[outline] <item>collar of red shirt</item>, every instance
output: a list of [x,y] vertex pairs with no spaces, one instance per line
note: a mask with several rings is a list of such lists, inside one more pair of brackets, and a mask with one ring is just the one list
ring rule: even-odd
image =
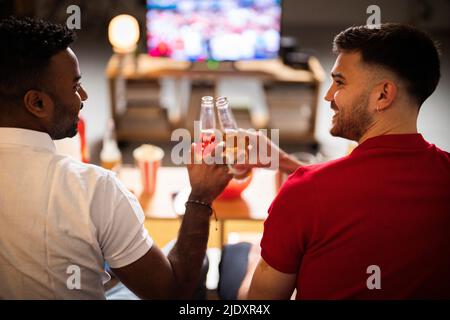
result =
[[429,146],[429,144],[423,137],[420,133],[414,133],[412,134],[402,134],[382,135],[370,138],[366,140],[358,146],[353,150],[352,155],[357,154],[366,150],[376,148],[384,148],[407,149],[420,149],[425,148]]

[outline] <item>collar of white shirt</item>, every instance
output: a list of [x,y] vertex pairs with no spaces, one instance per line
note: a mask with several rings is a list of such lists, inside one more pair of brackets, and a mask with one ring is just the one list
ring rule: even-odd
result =
[[40,148],[45,149],[53,153],[57,152],[55,144],[51,138],[47,133],[32,130],[17,128],[8,128],[0,127],[0,148],[2,144],[13,145],[19,145],[31,147],[36,148]]

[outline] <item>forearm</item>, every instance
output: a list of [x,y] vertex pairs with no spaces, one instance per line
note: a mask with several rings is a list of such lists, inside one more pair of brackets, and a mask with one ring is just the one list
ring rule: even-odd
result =
[[251,270],[248,270],[242,282],[237,294],[237,299],[240,300],[246,300],[248,296],[248,294],[252,279],[254,270],[250,271]]
[[261,258],[254,272],[248,293],[247,299],[252,300],[269,300],[290,299],[292,293],[295,288],[297,275],[295,274],[286,274],[278,271],[265,262],[263,258]]
[[290,174],[297,170],[301,165],[301,164],[298,160],[286,153],[282,151],[281,153],[280,151],[279,162],[279,167],[280,171]]
[[[206,206],[200,204],[190,203],[186,206],[186,210],[179,232],[178,239],[174,247],[171,251],[168,256],[172,269],[174,281],[174,294],[176,298],[187,299],[191,298],[198,284],[200,278],[202,266],[206,251],[209,233],[210,219],[210,209]],[[205,201],[191,194],[190,200],[196,200]]]

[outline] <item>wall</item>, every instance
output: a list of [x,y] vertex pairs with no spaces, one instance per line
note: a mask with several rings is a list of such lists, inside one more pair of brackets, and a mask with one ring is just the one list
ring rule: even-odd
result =
[[450,28],[450,21],[449,17],[450,7],[450,1],[446,0],[380,0],[376,1],[370,0],[342,0],[338,1],[322,0],[284,0],[284,23],[289,26],[344,26],[365,24],[366,20],[365,12],[367,7],[372,4],[376,4],[380,7],[382,15],[382,22],[399,22],[408,23],[420,21],[422,27],[434,29],[446,29]]
[[[445,149],[450,151],[450,109],[447,104],[450,99],[450,60],[449,56],[450,44],[450,0],[398,0],[394,1],[346,0],[335,1],[317,0],[284,0],[283,33],[297,37],[302,48],[307,49],[318,57],[327,73],[331,70],[335,58],[331,53],[331,43],[334,35],[348,26],[365,24],[367,18],[366,9],[369,4],[380,5],[382,22],[411,22],[430,32],[442,45],[442,79],[435,93],[424,104],[419,119],[419,128],[426,138]],[[82,68],[85,73],[84,82],[91,94],[84,111],[90,118],[97,118],[94,124],[88,123],[90,142],[100,138],[106,121],[94,115],[103,114],[104,118],[109,112],[108,104],[109,100],[103,75],[104,68],[111,51],[107,39],[107,24],[114,15],[121,13],[129,13],[135,15],[141,22],[141,29],[145,31],[145,19],[144,0],[117,1],[103,0],[92,1],[74,0],[61,1],[51,0],[34,1],[38,16],[55,20],[63,21],[67,15],[64,9],[71,4],[80,4],[83,16],[82,29],[79,33],[80,40],[75,44]],[[347,151],[348,142],[338,138],[331,137],[328,132],[332,115],[329,104],[322,100],[319,106],[317,122],[317,138],[337,154]],[[327,78],[321,92],[323,97],[331,79]],[[141,37],[141,51],[145,50],[144,37]]]
[[[446,150],[450,150],[450,109],[448,105],[450,98],[450,18],[450,0],[425,1],[411,0],[387,1],[346,0],[336,1],[316,0],[312,1],[302,0],[288,0],[284,2],[283,34],[296,37],[301,48],[311,52],[319,58],[328,75],[334,63],[335,57],[331,52],[332,40],[337,33],[350,26],[365,24],[367,18],[366,9],[368,5],[373,4],[380,6],[382,22],[391,22],[412,23],[428,32],[440,43],[442,52],[441,61],[441,80],[435,92],[424,104],[419,115],[418,128],[427,140]],[[328,102],[321,100],[317,116],[316,137],[326,147],[328,152],[336,156],[345,153],[348,148],[348,140],[332,137],[329,133],[331,118],[333,113]],[[322,98],[331,82],[328,76],[322,88]]]

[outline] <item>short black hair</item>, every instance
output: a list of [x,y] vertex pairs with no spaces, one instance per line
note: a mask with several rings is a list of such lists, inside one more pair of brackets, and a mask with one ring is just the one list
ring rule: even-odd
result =
[[75,33],[65,26],[30,18],[25,18],[19,19],[14,17],[10,17],[0,21],[0,101],[16,102],[20,101],[28,90],[35,89],[40,89],[43,84],[46,69],[52,56],[63,50],[67,49],[71,43],[75,40]]
[[393,72],[402,79],[406,83],[409,94],[417,99],[419,106],[433,93],[436,88],[440,78],[440,66],[439,53],[437,45],[428,34],[409,25],[392,23],[381,24],[380,28],[370,28],[367,26],[361,26],[351,27],[340,33],[336,36],[333,42],[333,50],[335,53],[356,51],[361,53],[363,62],[382,66]]

